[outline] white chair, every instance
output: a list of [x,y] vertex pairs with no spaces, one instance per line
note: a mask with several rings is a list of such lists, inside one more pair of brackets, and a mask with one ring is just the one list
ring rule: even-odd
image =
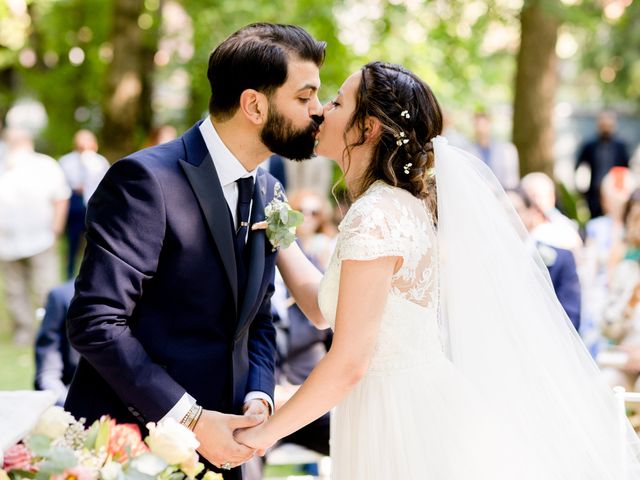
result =
[[[620,451],[621,451],[623,456],[626,449],[625,445],[627,441],[626,437],[627,419],[626,408],[627,410],[627,404],[640,404],[640,393],[636,392],[627,392],[623,386],[617,386],[612,389],[619,403],[620,413],[620,439],[622,443]],[[621,480],[631,480],[631,478],[626,470],[623,470]],[[625,469],[626,462],[623,457],[621,460],[621,464]]]

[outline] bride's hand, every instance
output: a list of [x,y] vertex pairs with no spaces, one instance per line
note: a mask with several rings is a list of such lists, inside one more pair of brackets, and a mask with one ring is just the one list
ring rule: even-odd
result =
[[272,446],[275,442],[275,440],[270,440],[266,434],[266,422],[253,427],[244,429],[235,430],[234,437],[236,441],[252,449],[254,449],[259,456],[264,456],[266,450]]

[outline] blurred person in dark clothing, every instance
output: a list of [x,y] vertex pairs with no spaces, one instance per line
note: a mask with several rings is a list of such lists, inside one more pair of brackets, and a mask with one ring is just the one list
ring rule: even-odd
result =
[[584,164],[590,168],[591,174],[590,184],[584,195],[593,218],[603,215],[600,192],[601,183],[606,175],[614,166],[629,167],[629,156],[626,144],[615,136],[615,132],[617,124],[616,117],[613,112],[602,112],[598,117],[597,127],[598,131],[597,135],[580,147],[576,163],[576,169]]
[[73,143],[74,147],[73,151],[61,157],[59,162],[71,191],[66,228],[65,227],[68,243],[67,278],[71,278],[74,276],[76,260],[81,249],[82,236],[85,230],[85,223],[86,208],[89,199],[96,189],[109,167],[109,163],[106,158],[97,153],[98,149],[98,143],[96,137],[90,130],[81,129],[74,136]]
[[70,344],[67,337],[66,320],[68,309],[74,293],[74,280],[70,280],[51,290],[47,299],[44,318],[37,336],[35,346],[35,356],[36,370],[34,386],[36,390],[49,390],[57,395],[56,405],[63,406],[67,395],[68,388],[78,363],[79,355]]

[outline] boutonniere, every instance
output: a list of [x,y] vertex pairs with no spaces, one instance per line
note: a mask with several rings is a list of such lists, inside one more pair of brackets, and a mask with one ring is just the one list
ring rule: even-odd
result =
[[268,239],[272,245],[274,251],[278,248],[287,248],[296,240],[295,231],[297,227],[303,223],[304,217],[302,213],[291,208],[284,193],[279,183],[275,183],[273,199],[266,206],[264,211],[266,220],[261,222],[256,223],[252,226],[252,230],[266,230],[266,234]]

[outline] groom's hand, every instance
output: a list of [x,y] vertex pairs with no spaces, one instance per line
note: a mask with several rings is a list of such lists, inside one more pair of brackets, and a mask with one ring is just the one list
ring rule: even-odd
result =
[[255,452],[254,450],[237,442],[233,436],[235,430],[253,427],[263,422],[263,417],[254,415],[246,415],[242,416],[226,414],[209,410],[203,410],[202,414],[194,429],[195,434],[200,444],[198,451],[210,462],[217,467],[226,464],[236,467],[252,458]]
[[250,415],[254,415],[262,417],[264,421],[268,419],[270,412],[269,406],[267,402],[263,400],[259,399],[254,399],[245,403],[243,410],[245,416]]

